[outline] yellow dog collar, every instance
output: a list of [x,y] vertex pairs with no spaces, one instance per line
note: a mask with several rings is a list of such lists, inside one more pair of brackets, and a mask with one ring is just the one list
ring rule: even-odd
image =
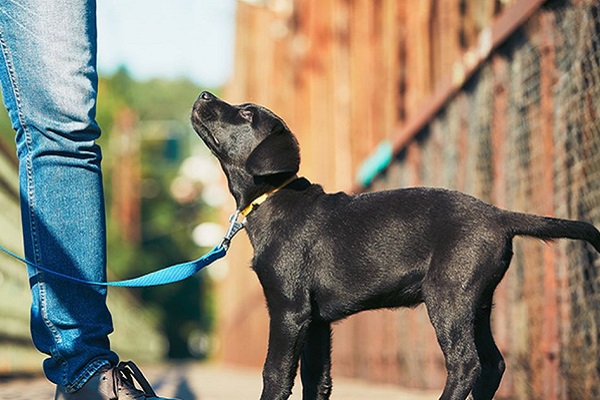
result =
[[245,218],[254,208],[264,203],[269,196],[275,193],[293,181],[297,179],[297,175],[295,175],[285,181],[279,186],[265,193],[258,197],[250,203],[247,207],[240,211],[240,215],[241,215]]

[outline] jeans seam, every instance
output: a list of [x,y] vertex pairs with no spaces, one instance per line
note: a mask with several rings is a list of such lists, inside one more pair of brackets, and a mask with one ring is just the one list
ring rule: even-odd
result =
[[[33,251],[34,262],[39,264],[41,258],[35,218],[35,204],[34,189],[35,185],[33,177],[32,166],[32,136],[31,131],[26,122],[25,116],[22,108],[22,104],[18,82],[17,74],[12,61],[12,55],[4,37],[2,28],[0,25],[0,47],[3,54],[7,72],[11,83],[12,93],[17,111],[18,119],[25,138],[26,151],[25,160],[25,169],[27,177],[27,197],[29,208],[29,221]],[[57,343],[62,343],[62,338],[59,332],[48,317],[45,284],[42,273],[38,273],[36,278],[40,295],[40,306],[43,320],[45,325]],[[58,351],[53,351],[53,355],[60,359],[63,359]]]

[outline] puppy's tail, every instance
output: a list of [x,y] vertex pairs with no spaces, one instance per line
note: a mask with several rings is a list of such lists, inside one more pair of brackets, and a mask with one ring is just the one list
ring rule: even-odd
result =
[[586,222],[539,216],[529,214],[509,212],[504,212],[502,216],[504,224],[512,236],[528,236],[538,238],[547,241],[562,238],[584,240],[588,242],[600,253],[600,232],[591,224]]

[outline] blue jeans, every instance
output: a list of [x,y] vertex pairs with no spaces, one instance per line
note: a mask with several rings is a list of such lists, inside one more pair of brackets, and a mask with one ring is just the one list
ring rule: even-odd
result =
[[[95,281],[104,280],[106,273],[106,236],[100,149],[95,142],[101,132],[95,120],[97,91],[96,50],[96,0],[0,0],[0,76],[4,101],[16,133],[25,255],[29,260],[67,274]],[[44,361],[44,370],[49,380],[72,391],[77,390],[101,367],[119,362],[117,355],[110,350],[108,336],[113,330],[111,317],[106,305],[106,289],[68,282],[29,268],[29,280],[32,294],[31,331],[35,346],[50,357]]]

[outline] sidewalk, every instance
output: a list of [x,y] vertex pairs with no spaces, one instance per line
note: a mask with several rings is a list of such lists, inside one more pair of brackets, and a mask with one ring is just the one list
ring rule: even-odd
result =
[[[189,364],[143,367],[143,370],[160,396],[172,396],[185,400],[239,400],[258,399],[261,391],[261,373],[257,370],[238,369],[211,364]],[[424,392],[408,390],[403,390],[395,386],[387,385],[376,385],[354,380],[334,377],[334,387],[332,399],[337,400],[434,400],[438,398],[439,392]],[[42,377],[16,377],[11,379],[0,379],[0,400],[53,400],[54,387]],[[294,394],[290,399],[301,400],[300,386],[298,381],[295,386]]]

